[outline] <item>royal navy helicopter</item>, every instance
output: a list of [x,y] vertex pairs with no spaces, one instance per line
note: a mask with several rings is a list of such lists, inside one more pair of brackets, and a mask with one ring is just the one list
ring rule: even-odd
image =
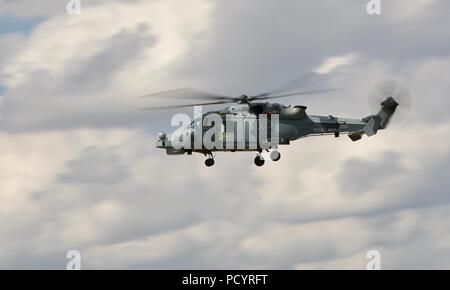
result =
[[[144,108],[143,110],[153,110],[227,104],[232,104],[220,110],[210,111],[169,135],[160,132],[155,147],[166,150],[167,155],[180,155],[198,153],[206,155],[205,165],[209,167],[214,166],[215,152],[226,152],[253,151],[257,153],[253,163],[259,167],[264,165],[265,161],[262,155],[263,150],[269,152],[270,159],[275,162],[281,160],[281,155],[278,149],[279,145],[288,145],[293,141],[310,136],[333,135],[337,138],[342,134],[347,134],[352,141],[359,141],[363,135],[374,136],[378,131],[386,128],[400,103],[404,102],[409,105],[409,91],[398,82],[389,80],[378,83],[371,95],[370,102],[378,102],[379,112],[363,118],[344,118],[331,115],[325,116],[311,115],[307,114],[307,107],[303,105],[289,105],[267,102],[267,100],[294,96],[324,93],[335,89],[324,89],[300,91],[291,93],[277,94],[270,92],[252,96],[242,95],[237,97],[212,94],[190,89],[179,89],[148,95],[143,97],[170,97],[181,98],[186,97],[196,99],[203,99],[209,101],[192,104]],[[257,139],[253,147],[248,138],[239,142],[235,135],[230,139],[234,140],[233,146],[220,146],[213,148],[207,148],[203,146],[196,148],[175,147],[173,142],[184,136],[193,139],[195,128],[204,133],[209,128],[211,124],[206,125],[203,121],[210,113],[224,117],[229,116],[233,122],[249,116],[259,121],[263,115],[271,124],[272,115],[278,116],[278,130],[275,142],[271,142],[272,146],[267,147],[261,146],[262,140]],[[228,130],[222,125],[220,141],[226,142],[229,135]],[[267,138],[272,139],[269,133]]]

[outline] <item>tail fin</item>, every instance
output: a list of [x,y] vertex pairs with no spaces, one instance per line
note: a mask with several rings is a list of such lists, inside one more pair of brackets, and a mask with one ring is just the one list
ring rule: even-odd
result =
[[360,140],[363,134],[370,136],[377,134],[378,130],[387,128],[389,122],[396,110],[398,103],[391,97],[389,97],[381,103],[381,110],[375,115],[371,115],[367,117],[363,118],[363,120],[366,124],[364,128],[360,131],[354,132],[348,135],[354,141]]

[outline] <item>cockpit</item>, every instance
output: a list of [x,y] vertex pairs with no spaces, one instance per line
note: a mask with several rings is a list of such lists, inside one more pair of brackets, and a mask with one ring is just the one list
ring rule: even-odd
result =
[[263,114],[280,114],[280,105],[275,103],[250,103],[249,105],[249,109],[251,113],[258,115]]

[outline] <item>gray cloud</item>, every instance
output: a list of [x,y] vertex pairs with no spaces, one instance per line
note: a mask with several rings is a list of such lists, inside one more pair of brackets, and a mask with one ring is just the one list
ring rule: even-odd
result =
[[403,175],[405,170],[400,163],[398,154],[392,153],[386,153],[380,160],[370,161],[354,159],[350,159],[346,161],[342,170],[342,174],[339,178],[342,183],[342,192],[346,192],[350,194],[364,194],[366,191],[371,190],[378,185],[385,183],[399,175]]

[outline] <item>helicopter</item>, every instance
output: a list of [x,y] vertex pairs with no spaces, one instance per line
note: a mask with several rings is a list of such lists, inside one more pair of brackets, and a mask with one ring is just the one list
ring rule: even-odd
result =
[[[371,101],[378,103],[379,112],[363,118],[344,118],[331,115],[325,116],[307,114],[307,107],[303,105],[286,105],[279,103],[268,102],[268,100],[294,96],[324,93],[335,89],[304,90],[291,93],[277,94],[270,92],[252,96],[242,95],[237,97],[218,95],[191,89],[179,89],[148,95],[143,97],[155,97],[168,96],[178,98],[186,97],[196,99],[203,99],[209,101],[184,105],[148,107],[142,110],[152,110],[206,106],[213,105],[232,104],[219,110],[211,111],[200,115],[188,124],[184,124],[177,130],[169,135],[163,132],[158,133],[156,147],[165,150],[168,155],[180,155],[196,153],[202,154],[206,157],[205,164],[208,168],[215,164],[215,152],[257,152],[253,163],[260,168],[266,163],[262,153],[265,151],[269,152],[270,159],[275,162],[281,160],[281,154],[278,149],[280,145],[290,145],[292,141],[312,136],[333,135],[337,138],[345,134],[354,142],[362,139],[363,135],[373,136],[380,130],[386,129],[399,104],[404,100],[408,105],[409,92],[404,86],[397,82],[388,80],[379,83],[374,87],[375,91],[371,95]],[[193,141],[197,136],[204,137],[211,128],[215,127],[214,146],[206,146],[202,143],[198,146],[187,145],[178,141],[185,140]],[[248,119],[254,122],[253,131],[246,127]],[[204,122],[211,116],[215,116],[214,121]],[[243,129],[244,133],[239,135],[237,128]],[[250,138],[252,135],[250,131],[258,138]],[[266,134],[261,134],[262,130]]]

